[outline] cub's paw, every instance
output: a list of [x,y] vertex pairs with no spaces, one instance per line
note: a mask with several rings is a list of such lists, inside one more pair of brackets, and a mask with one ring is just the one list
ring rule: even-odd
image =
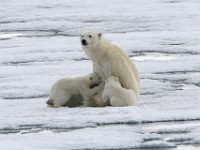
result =
[[54,103],[54,102],[55,101],[50,99],[46,101],[46,104],[51,107],[53,107]]

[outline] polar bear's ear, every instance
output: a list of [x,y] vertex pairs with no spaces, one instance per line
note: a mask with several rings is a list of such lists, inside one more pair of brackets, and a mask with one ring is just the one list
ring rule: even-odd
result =
[[102,33],[98,33],[98,37],[101,38],[102,37]]

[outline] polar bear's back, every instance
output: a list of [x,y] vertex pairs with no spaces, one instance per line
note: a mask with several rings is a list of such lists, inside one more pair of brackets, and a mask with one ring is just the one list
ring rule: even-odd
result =
[[107,52],[103,53],[105,54],[101,61],[101,63],[100,65],[106,77],[106,79],[111,76],[115,76],[118,77],[122,86],[123,87],[127,89],[131,89],[135,91],[138,95],[139,93],[138,84],[135,76],[130,66],[130,62],[128,61],[127,60],[126,56],[121,49],[114,45],[105,51]]

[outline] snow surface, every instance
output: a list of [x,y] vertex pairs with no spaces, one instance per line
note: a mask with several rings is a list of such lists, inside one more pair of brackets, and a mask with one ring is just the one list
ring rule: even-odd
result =
[[[150,148],[155,149],[166,148],[180,150],[192,150],[200,149],[200,50],[200,0],[143,0],[126,1],[120,0],[82,0],[60,0],[42,1],[38,0],[30,1],[20,0],[16,1],[8,0],[1,0],[0,5],[0,121],[0,144],[1,150],[20,149],[38,150],[43,149],[126,149],[143,149]],[[103,32],[104,37],[121,47],[134,61],[141,75],[141,90],[139,106],[121,108],[117,107],[95,108],[48,108],[46,102],[50,88],[55,81],[64,77],[78,76],[92,72],[92,64],[81,48],[78,34],[87,30],[97,30]]]

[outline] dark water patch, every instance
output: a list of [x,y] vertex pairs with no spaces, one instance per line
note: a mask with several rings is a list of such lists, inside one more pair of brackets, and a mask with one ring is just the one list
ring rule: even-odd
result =
[[167,142],[180,143],[187,142],[192,140],[195,138],[187,137],[181,137],[179,138],[171,138],[167,140]]
[[162,45],[174,46],[178,46],[186,44],[187,43],[161,43],[163,44],[159,44]]
[[14,30],[12,31],[21,32],[43,32],[56,33],[54,34],[61,32],[63,32],[57,29],[45,29],[47,30],[43,29],[39,29],[37,30]]
[[101,23],[106,21],[104,20],[87,20],[83,21],[83,23]]
[[139,61],[169,61],[167,62],[172,61],[181,57],[191,55],[197,55],[200,53],[194,52],[169,52],[161,51],[163,52],[159,51],[136,51],[134,52],[132,53],[134,54],[130,54],[129,57],[130,57],[134,60]]
[[0,24],[7,24],[20,23],[34,22],[36,22],[41,21],[49,19],[50,18],[28,18],[24,20],[20,19],[22,20],[19,19],[15,20],[6,20],[0,21]]
[[77,58],[72,60],[79,61],[85,61],[90,59],[86,58],[82,58],[84,57],[81,58]]
[[181,3],[181,1],[179,0],[166,0],[164,1],[163,2],[163,3],[172,4]]
[[133,125],[140,124],[140,122],[136,121],[117,121],[115,122],[102,122],[98,123],[98,122],[93,123],[97,125],[97,126],[101,126],[114,125]]
[[161,72],[157,72],[153,74],[158,74],[163,75],[161,74],[170,75],[175,75],[188,74],[199,74],[200,76],[200,70],[186,70],[182,71],[173,71]]
[[[156,147],[158,146],[153,147],[139,146],[135,147],[127,146],[129,147],[123,146],[125,147],[119,147],[118,145],[118,148],[103,148],[103,150],[173,150],[171,149],[176,147],[169,147],[171,148],[167,147],[168,148],[164,147]],[[92,148],[84,148],[80,150],[102,150],[102,148],[94,148],[96,149]]]
[[184,86],[180,84],[177,85],[172,85],[173,88],[175,88],[175,90],[180,91],[184,90],[182,87]]
[[161,140],[161,137],[144,137],[143,140],[143,142],[155,141],[156,140]]
[[75,6],[68,3],[67,4],[63,3],[56,3],[52,5],[48,3],[49,4],[41,5],[36,6],[36,8],[43,9],[56,9],[60,8],[58,9],[63,8],[67,9],[73,7]]
[[200,52],[193,51],[189,50],[191,51],[184,51],[180,52],[176,51],[166,51],[152,50],[145,50],[137,51],[139,50],[135,50],[131,52],[134,54],[129,55],[130,57],[139,56],[144,56],[150,54],[154,54],[155,53],[159,54],[172,55],[170,54],[179,55],[183,54],[186,55],[198,55],[199,53]]
[[183,122],[183,123],[185,122],[200,121],[200,118],[190,119],[187,118],[183,119],[185,118],[180,119],[182,118],[178,118],[176,119],[166,119],[154,121],[149,120],[135,121],[136,120],[129,121],[131,120],[127,121],[123,121],[109,122],[102,123],[94,122],[95,125],[99,126],[114,125],[144,125],[148,124],[161,123],[178,123]]
[[[150,80],[154,80],[166,83],[166,82],[170,82],[174,84],[187,84],[185,81],[188,79],[163,79],[165,78],[161,79],[155,78]],[[149,79],[149,78],[148,77],[148,79]]]
[[11,21],[0,21],[0,24],[4,24],[17,23],[25,23],[30,21],[25,20],[27,21],[23,20],[13,20]]
[[12,38],[0,38],[0,41],[8,40]]
[[141,121],[141,123],[145,124],[160,123],[181,123],[182,121],[182,123],[186,122],[190,122],[195,121],[193,122],[200,121],[200,118],[191,119],[193,118],[189,119],[187,118],[183,119],[185,118],[180,119],[182,118],[178,118],[176,119],[165,119],[157,121]]
[[33,129],[29,130],[21,131],[18,133],[23,134],[36,133],[38,133],[44,131],[43,129]]
[[[163,79],[151,79],[153,80],[157,80],[163,82],[170,82],[174,84],[180,84],[178,88],[178,89],[182,89],[179,87],[182,87],[184,85],[193,85],[197,87],[200,87],[200,83],[198,82],[193,83],[192,81],[191,84],[188,80],[187,82],[188,78],[174,79],[167,79],[161,78]],[[200,78],[200,70],[186,70],[182,71],[173,71],[161,72],[157,72],[153,74],[162,75],[182,75],[195,76],[199,76]]]
[[[30,124],[20,125],[16,127],[12,128],[4,128],[0,129],[0,134],[9,134],[18,133],[22,134],[35,133],[41,132],[47,130],[47,131],[51,131],[56,133],[65,132],[69,132],[75,130],[89,128],[95,128],[99,126],[119,125],[145,125],[150,124],[154,125],[154,123],[169,123],[171,124],[176,123],[180,123],[196,121],[200,121],[200,117],[199,119],[180,119],[174,120],[148,121],[144,121],[140,122],[136,121],[120,122],[106,123],[95,123],[91,122],[92,124],[87,126],[71,127],[50,127],[46,125],[42,124]],[[187,132],[176,131],[172,132],[153,132],[153,131],[149,133],[165,134],[176,133],[178,134],[187,133]],[[160,137],[150,137],[142,139],[146,142],[151,141],[160,140]],[[173,140],[172,140],[168,142],[173,142]]]
[[45,35],[39,34],[37,35],[36,33],[34,36],[34,33],[30,35],[22,35],[17,37],[26,38],[30,38],[43,37],[52,37],[56,36],[67,37],[75,37],[76,35],[62,33],[58,33],[46,34],[47,35],[43,34]]
[[65,127],[67,128],[63,127],[45,127],[45,130],[49,130],[55,133],[65,132],[69,132],[74,130],[78,130],[88,128],[94,128],[97,126],[87,126],[85,127]]
[[36,8],[47,9],[51,9],[56,7],[54,6],[39,6]]
[[14,128],[4,128],[0,129],[0,134],[7,134],[20,133],[27,132],[29,130],[30,133],[36,132],[38,130],[42,131],[41,130],[41,126],[42,128],[43,124],[31,124],[29,125],[19,125],[18,127]]
[[153,141],[153,144],[151,141],[142,143],[140,146],[137,147],[141,150],[141,149],[145,149],[148,150],[146,149],[150,150],[148,149],[153,150],[168,150],[170,148],[176,148],[177,146],[176,145],[161,141],[162,140],[155,141],[157,140]]
[[184,84],[189,84],[185,82],[188,80],[186,79],[172,79],[158,78],[153,78],[147,77],[149,78],[143,78],[141,79],[146,79],[150,80],[157,81],[165,83],[169,82],[173,84],[179,84],[177,85],[173,85],[171,86],[175,88],[178,87],[179,88],[180,87]]
[[[156,78],[146,78],[148,79],[157,81],[165,83],[170,82],[168,83],[174,84],[170,86],[173,88],[175,89],[174,90],[180,90],[193,89],[199,89],[200,85],[200,83],[191,83],[187,81],[188,79],[186,78],[182,79],[184,78],[180,79],[167,79],[161,78],[163,79],[158,78],[160,79]],[[173,89],[171,90],[167,90],[169,91],[173,91],[173,90]]]
[[19,133],[20,131],[16,129],[8,128],[2,128],[4,129],[0,129],[0,134],[10,134]]
[[181,130],[178,130],[174,131],[154,131],[156,132],[152,131],[151,133],[164,134],[183,134],[188,133],[191,131]]
[[155,95],[157,93],[151,92],[141,92],[140,95],[145,95],[146,96],[151,95]]
[[44,37],[59,36],[74,37],[78,35],[74,34],[66,33],[64,31],[56,29],[31,29],[29,30],[25,29],[23,30],[0,30],[0,32],[3,32],[5,34],[19,33],[21,34],[15,37],[19,37],[26,38],[39,37]]
[[12,96],[2,97],[2,99],[10,100],[14,100],[27,99],[41,98],[45,98],[49,96],[49,94],[42,94],[40,95],[26,96],[22,96],[16,97],[18,96]]
[[23,134],[34,133],[38,133],[46,130],[47,131],[51,131],[56,133],[65,132],[69,132],[75,130],[87,128],[93,128],[97,126],[78,127],[50,127],[46,126],[43,124],[29,124],[27,125],[20,125],[14,128],[4,128],[0,129],[0,134],[11,134],[18,133]]
[[[188,78],[179,78],[181,79],[176,78],[172,79],[168,78],[161,78],[163,77],[159,78],[155,78],[150,77],[146,78],[142,78],[142,79],[146,79],[153,80],[161,82],[166,83],[168,82],[174,84],[170,86],[176,89],[174,90],[178,90],[191,89],[195,89],[200,87],[200,83],[198,82],[192,83],[194,82],[190,82],[189,83]],[[166,75],[174,75],[172,74],[167,74],[166,72]],[[165,74],[163,71],[161,74]],[[191,88],[186,88],[188,87],[191,86],[189,87]],[[193,74],[188,74],[191,75]],[[197,73],[199,73],[198,71]],[[158,72],[157,74],[159,74]],[[184,86],[188,86],[186,87]]]
[[24,125],[19,125],[18,127],[21,129],[28,129],[38,127],[36,128],[44,126],[43,124],[26,124]]
[[38,60],[31,60],[17,61],[4,62],[1,64],[5,65],[18,66],[22,65],[20,66],[24,65],[22,66],[27,65],[33,65],[33,63],[37,63],[52,62],[56,62],[54,61],[59,62],[64,60],[59,59],[55,60],[56,59],[52,60],[54,59],[45,58],[44,59]]
[[200,87],[200,83],[194,83],[194,85],[198,86],[199,87]]

